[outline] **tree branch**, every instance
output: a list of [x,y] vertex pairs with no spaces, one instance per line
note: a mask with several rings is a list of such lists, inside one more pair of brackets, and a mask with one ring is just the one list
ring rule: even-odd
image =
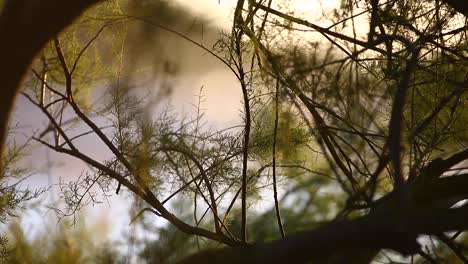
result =
[[0,15],[0,53],[0,77],[2,84],[0,102],[0,158],[2,154],[9,120],[10,112],[23,77],[34,57],[42,48],[47,42],[55,36],[67,26],[86,9],[102,0],[71,0],[67,1],[57,0],[30,1],[26,0],[6,0]]

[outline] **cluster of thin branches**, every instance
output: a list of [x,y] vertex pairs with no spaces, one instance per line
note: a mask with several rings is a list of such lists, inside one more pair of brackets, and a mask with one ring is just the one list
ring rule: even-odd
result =
[[[272,1],[240,1],[235,8],[232,31],[225,35],[210,49],[179,33],[143,18],[128,15],[125,19],[149,24],[180,36],[206,51],[222,62],[237,78],[242,96],[242,126],[223,130],[210,129],[204,124],[201,94],[194,118],[182,118],[169,108],[156,118],[142,106],[144,102],[119,85],[112,87],[110,103],[93,112],[76,101],[75,70],[82,56],[103,29],[73,58],[65,54],[59,38],[54,39],[54,53],[63,82],[47,81],[47,67],[33,73],[39,84],[34,96],[27,92],[22,93],[49,118],[53,140],[47,141],[42,134],[33,138],[50,149],[80,159],[95,170],[94,178],[86,178],[85,185],[75,184],[65,193],[72,212],[82,207],[82,201],[93,201],[92,187],[103,178],[108,179],[106,193],[114,183],[117,195],[122,187],[146,203],[142,212],[148,211],[167,220],[181,231],[231,246],[249,245],[248,216],[253,214],[257,188],[271,189],[276,220],[281,239],[286,237],[285,224],[281,214],[279,182],[284,178],[290,180],[297,176],[299,188],[306,188],[306,179],[327,176],[332,180],[323,183],[323,188],[333,186],[344,200],[335,220],[351,219],[382,210],[395,210],[381,198],[392,191],[402,209],[410,210],[418,179],[422,179],[431,188],[435,186],[427,183],[428,173],[434,173],[436,179],[468,157],[465,143],[467,136],[462,120],[468,116],[465,110],[467,85],[466,24],[462,17],[438,2],[420,1],[348,1],[328,19],[330,27],[323,27],[283,11]],[[179,195],[190,197],[194,204],[194,223],[183,221],[171,212],[166,202]],[[77,139],[85,136],[97,139],[111,154],[112,158],[105,160],[96,159],[82,150]],[[325,171],[312,161],[312,155],[326,161]],[[357,23],[369,25],[368,34],[359,35]],[[73,136],[72,128],[78,125],[86,127],[86,132]],[[71,111],[74,116],[69,123],[62,119],[65,111]],[[440,240],[450,247],[455,241],[439,235]],[[234,230],[231,225],[232,218],[239,219],[240,227]],[[205,212],[199,217],[197,207],[201,200]],[[418,251],[424,258],[431,259],[430,254]],[[350,35],[338,31],[340,27],[349,31]],[[47,103],[44,94],[54,95]],[[291,155],[290,149],[297,149],[297,155]],[[437,165],[436,171],[427,171]]]

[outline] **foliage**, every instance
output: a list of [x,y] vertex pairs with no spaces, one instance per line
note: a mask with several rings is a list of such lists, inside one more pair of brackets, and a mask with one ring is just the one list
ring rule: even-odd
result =
[[[43,189],[32,190],[23,186],[22,187],[22,182],[27,179],[28,171],[17,164],[26,155],[27,151],[28,141],[21,143],[17,143],[14,139],[8,146],[6,151],[2,157],[1,163],[2,165],[0,173],[0,222],[4,225],[8,223],[13,217],[17,217],[21,212],[20,211],[26,209],[27,202],[37,198],[47,190]],[[2,234],[0,237],[0,262],[7,262],[13,251],[9,244],[8,237]],[[11,134],[16,134],[14,127],[10,131]]]
[[[341,1],[341,8],[326,11],[320,22],[331,26],[322,27],[284,8],[283,3],[240,1],[234,11],[232,32],[222,34],[212,49],[182,33],[186,20],[179,23],[174,17],[180,10],[163,15],[160,11],[170,8],[166,3],[142,1],[129,5],[124,2],[112,1],[92,10],[45,49],[39,69],[31,78],[23,95],[43,112],[49,121],[53,137],[35,134],[32,139],[48,148],[81,160],[91,167],[82,182],[71,183],[72,191],[65,194],[67,205],[64,215],[74,215],[86,201],[95,202],[96,189],[105,196],[114,192],[127,194],[136,200],[141,211],[136,218],[147,212],[168,221],[169,225],[158,230],[160,237],[140,254],[145,258],[160,262],[177,260],[185,254],[200,251],[192,260],[203,257],[204,252],[220,254],[229,262],[282,261],[355,262],[370,263],[382,250],[391,249],[402,255],[418,255],[431,261],[436,253],[421,249],[416,237],[426,233],[453,249],[454,239],[444,239],[444,232],[468,229],[464,220],[467,207],[451,208],[453,204],[466,198],[466,168],[453,168],[468,159],[466,120],[468,113],[466,106],[467,97],[466,18],[437,1]],[[217,59],[236,77],[242,98],[240,126],[219,129],[208,126],[204,117],[202,90],[191,114],[179,113],[170,105],[156,113],[151,96],[129,88],[143,85],[136,77],[145,76],[140,67],[151,67],[152,59],[139,64],[126,57],[141,58],[163,31],[182,38]],[[96,158],[85,152],[77,139],[85,137],[97,141],[111,153],[111,158]],[[189,217],[166,204],[177,196],[191,201],[193,214]],[[87,90],[102,83],[107,83],[106,97],[95,102],[84,100]],[[146,36],[149,42],[127,48],[126,43],[132,41],[131,36]],[[234,249],[206,250],[220,244]],[[173,251],[178,245],[187,248],[185,252]],[[158,102],[167,93],[156,92]],[[140,22],[141,28],[130,27],[132,22]],[[72,122],[63,121],[64,112]],[[137,14],[126,15],[127,9]]]
[[125,258],[116,250],[115,245],[97,238],[105,236],[99,229],[102,229],[99,223],[94,226],[88,227],[82,224],[74,230],[70,229],[70,225],[65,222],[61,222],[57,227],[55,218],[50,221],[44,221],[45,226],[44,230],[40,232],[32,238],[30,234],[26,234],[18,223],[12,223],[10,230],[10,234],[11,238],[10,247],[14,249],[8,263],[104,263],[125,263]]

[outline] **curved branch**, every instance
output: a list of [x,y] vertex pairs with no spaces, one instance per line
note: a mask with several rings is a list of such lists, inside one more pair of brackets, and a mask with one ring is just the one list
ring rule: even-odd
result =
[[47,0],[39,1],[17,0],[6,0],[0,15],[0,53],[0,77],[2,84],[0,102],[0,157],[3,150],[9,118],[10,112],[13,106],[15,98],[24,75],[33,59],[46,43],[60,32],[85,10],[91,6],[102,0]]

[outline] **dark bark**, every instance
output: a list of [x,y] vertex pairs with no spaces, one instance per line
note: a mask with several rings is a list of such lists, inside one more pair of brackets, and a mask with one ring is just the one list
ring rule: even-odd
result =
[[15,98],[21,84],[22,79],[35,56],[49,40],[63,30],[77,17],[86,9],[101,0],[17,0],[7,0],[0,15],[0,79],[2,80],[0,90],[0,157],[4,147],[10,112],[13,107]]
[[416,240],[418,235],[427,234],[439,234],[443,232],[468,229],[468,206],[452,209],[448,208],[454,203],[468,197],[468,174],[445,177],[440,176],[451,167],[468,158],[468,148],[444,160],[440,159],[435,160],[422,169],[417,179],[408,184],[411,201],[408,207],[402,208],[396,191],[387,195],[375,202],[375,206],[369,215],[354,220],[331,223],[320,228],[291,235],[283,239],[244,248],[238,248],[203,251],[186,259],[180,263],[305,263],[309,261],[316,263],[369,263],[381,249],[393,249],[404,255],[419,253],[419,245]]
[[330,224],[318,229],[289,236],[285,239],[257,245],[247,248],[240,248],[204,251],[185,260],[181,263],[303,263],[314,261],[316,263],[329,263],[330,258],[339,255],[348,255],[347,261],[341,263],[369,263],[377,252],[381,249],[387,248],[395,250],[403,254],[414,254],[418,252],[419,246],[416,240],[417,235],[424,234],[436,234],[440,232],[452,231],[467,228],[468,206],[456,209],[441,209],[425,208],[417,209],[404,213],[398,213],[376,216],[372,215],[351,221]]
[[447,4],[453,8],[458,12],[468,17],[468,1],[464,0],[444,0]]

